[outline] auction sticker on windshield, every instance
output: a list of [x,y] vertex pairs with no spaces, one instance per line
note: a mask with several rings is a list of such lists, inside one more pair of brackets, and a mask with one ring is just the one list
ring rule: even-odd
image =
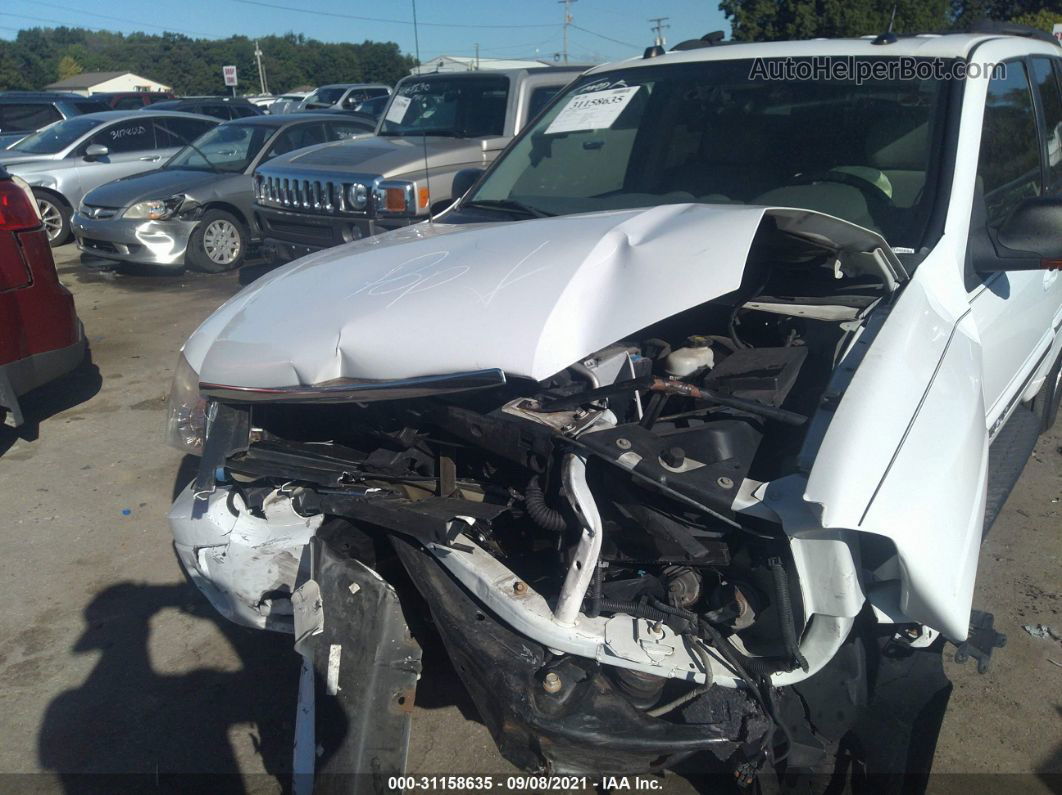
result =
[[573,96],[545,131],[546,134],[610,128],[641,86],[635,86],[604,90]]
[[393,99],[385,117],[387,121],[398,124],[402,122],[411,103],[411,98],[406,96],[395,96]]

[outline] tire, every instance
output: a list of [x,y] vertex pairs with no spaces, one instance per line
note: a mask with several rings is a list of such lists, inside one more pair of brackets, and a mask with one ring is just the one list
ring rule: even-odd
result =
[[196,270],[208,273],[220,273],[240,267],[246,256],[249,240],[248,230],[233,214],[220,210],[209,210],[204,215],[190,236],[186,257],[186,264]]
[[1043,386],[1033,401],[1033,409],[1041,421],[1041,433],[1046,432],[1051,429],[1057,419],[1062,393],[1062,354],[1060,354],[1054,365],[1048,373]]
[[71,237],[70,219],[72,213],[68,205],[57,195],[41,190],[32,191],[38,203],[50,247],[54,248],[66,243]]

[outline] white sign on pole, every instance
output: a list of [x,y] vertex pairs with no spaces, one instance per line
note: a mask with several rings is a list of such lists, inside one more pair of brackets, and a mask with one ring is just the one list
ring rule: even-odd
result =
[[1062,23],[1058,23],[1053,26],[1053,33],[1056,39],[1058,39],[1062,44]]
[[225,65],[223,68],[223,74],[225,85],[234,87],[237,86],[237,67],[234,65]]

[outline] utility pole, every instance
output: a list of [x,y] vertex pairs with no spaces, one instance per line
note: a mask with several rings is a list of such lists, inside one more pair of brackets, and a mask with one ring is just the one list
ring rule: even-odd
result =
[[558,3],[564,5],[563,44],[562,56],[564,65],[568,63],[568,26],[574,21],[571,12],[571,4],[578,0],[558,0]]
[[654,23],[651,27],[655,34],[654,46],[664,47],[665,41],[662,32],[665,29],[669,29],[670,25],[662,24],[669,20],[669,17],[663,17],[659,18],[650,18],[649,22]]
[[260,84],[261,94],[268,94],[267,82],[264,69],[261,58],[262,54],[257,40],[255,40],[255,49],[254,54],[256,59]]
[[479,71],[480,67],[479,48],[480,46],[478,42],[474,44],[475,50],[475,55],[474,70]]

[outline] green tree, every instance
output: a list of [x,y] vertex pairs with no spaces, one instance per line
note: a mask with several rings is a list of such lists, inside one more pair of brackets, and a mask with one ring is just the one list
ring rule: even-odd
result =
[[59,59],[57,71],[58,80],[64,80],[79,74],[83,71],[82,67],[74,58],[69,55],[64,55]]
[[1023,24],[1052,33],[1054,25],[1062,24],[1062,9],[1054,11],[1045,9],[1035,12],[1027,13],[1016,16],[1012,21]]
[[892,28],[896,33],[941,31],[949,28],[952,16],[949,0],[721,0],[720,7],[732,24],[733,39],[741,41],[771,41],[828,37],[850,37],[877,34]]

